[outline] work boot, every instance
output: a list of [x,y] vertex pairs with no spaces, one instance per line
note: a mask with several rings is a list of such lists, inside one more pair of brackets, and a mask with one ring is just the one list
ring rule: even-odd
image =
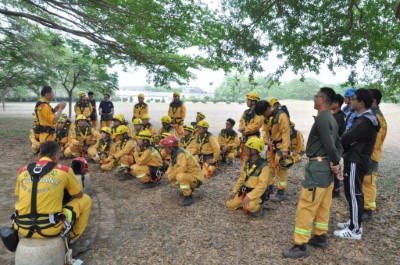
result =
[[303,257],[307,257],[311,254],[308,251],[307,245],[303,244],[304,245],[295,245],[290,249],[288,251],[284,251],[282,254],[284,258],[298,259],[299,258]]
[[340,189],[334,189],[332,193],[332,198],[340,198]]
[[279,189],[275,197],[271,199],[274,202],[280,202],[286,199],[286,194],[285,190],[283,190]]
[[133,178],[130,174],[118,174],[118,180],[121,181],[125,181],[130,179],[134,179]]
[[81,254],[91,249],[93,244],[94,243],[90,240],[80,240],[74,241],[72,240],[68,242],[68,246],[71,250],[72,248],[72,257],[75,258]]
[[362,220],[363,222],[372,220],[373,216],[373,211],[369,210],[364,210],[362,216]]
[[259,217],[263,216],[263,206],[261,206],[259,210],[256,212],[249,212],[248,215],[250,217]]
[[189,196],[185,196],[183,201],[179,204],[182,206],[188,206],[192,204],[193,202],[193,196],[191,193]]
[[159,183],[159,181],[155,181],[157,182],[148,182],[144,183],[141,185],[141,189],[148,189],[156,187]]
[[268,187],[268,191],[270,195],[273,194],[274,194],[275,190],[275,186],[273,185],[269,185]]
[[309,240],[308,244],[314,247],[317,247],[322,249],[326,249],[328,246],[328,242],[326,236],[327,235],[315,235]]

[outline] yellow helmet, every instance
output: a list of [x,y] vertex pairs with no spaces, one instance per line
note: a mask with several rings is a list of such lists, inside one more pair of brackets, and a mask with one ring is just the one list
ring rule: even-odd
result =
[[142,124],[142,120],[139,118],[134,118],[132,122],[134,126],[135,125],[141,125]]
[[170,133],[165,132],[161,134],[161,139],[163,139],[171,135]]
[[79,98],[83,96],[86,96],[86,93],[83,91],[78,91],[77,94]]
[[150,116],[147,114],[143,114],[141,117],[142,122],[144,119],[150,119]]
[[265,144],[263,140],[257,137],[253,137],[249,139],[248,139],[246,143],[245,142],[245,146],[251,149],[255,149],[256,150],[260,153],[264,150]]
[[68,115],[66,113],[62,113],[60,117],[66,119],[68,119]]
[[261,100],[260,99],[260,96],[258,92],[257,91],[253,91],[251,92],[247,94],[246,93],[246,98],[250,100],[257,101]]
[[125,120],[124,115],[123,114],[119,114],[115,116],[114,115],[113,120],[121,121],[119,122],[123,123]]
[[174,93],[173,91],[173,96],[180,96],[180,92],[176,91]]
[[127,126],[125,125],[121,125],[119,126],[118,126],[116,130],[115,135],[120,135],[128,132],[129,131]]
[[102,127],[100,131],[108,134],[111,135],[111,129],[108,127]]
[[271,98],[267,98],[269,99],[267,100],[271,107],[274,107],[275,104],[279,102],[277,98],[275,97],[269,97]]
[[198,127],[209,128],[209,123],[207,121],[203,120],[201,122],[200,120],[197,124]]
[[285,169],[288,169],[292,167],[295,163],[293,156],[289,155],[285,160],[282,156],[279,161],[279,166]]
[[138,95],[138,98],[144,98],[144,94],[142,93]]
[[194,131],[194,127],[191,125],[186,125],[182,128],[187,131],[192,132]]
[[161,119],[161,122],[164,123],[171,123],[172,121],[171,117],[167,116],[163,116]]
[[206,117],[205,114],[201,112],[197,112],[197,116],[198,116],[203,119],[207,118]]
[[152,136],[151,132],[149,130],[145,129],[145,130],[140,131],[138,137],[140,139],[147,140],[151,140],[151,136]]
[[87,119],[84,115],[80,114],[76,116],[75,121],[83,120],[87,120]]
[[58,120],[58,123],[64,123],[67,121],[63,118],[61,116]]

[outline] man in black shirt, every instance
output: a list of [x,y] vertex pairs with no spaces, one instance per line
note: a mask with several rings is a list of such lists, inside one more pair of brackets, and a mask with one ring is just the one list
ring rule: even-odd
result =
[[111,127],[111,122],[113,118],[114,111],[114,107],[112,102],[109,100],[110,96],[109,94],[104,94],[104,100],[102,101],[101,102],[99,106],[99,113],[101,116],[101,128],[106,127],[112,128]]
[[89,93],[88,91],[88,99],[90,102],[92,106],[92,112],[90,116],[90,120],[93,128],[97,130],[97,116],[96,103],[94,98],[94,94],[91,90]]

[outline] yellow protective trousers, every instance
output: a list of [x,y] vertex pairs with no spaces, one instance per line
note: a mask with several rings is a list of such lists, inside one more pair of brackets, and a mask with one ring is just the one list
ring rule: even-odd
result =
[[[271,175],[276,177],[278,181],[278,189],[281,190],[285,190],[287,189],[288,171],[288,170],[283,168],[279,166],[279,161],[282,156],[281,157],[280,152],[276,152],[275,155],[275,163],[276,167],[275,168],[275,172],[272,172]],[[271,168],[270,169],[271,171]]]
[[377,170],[378,172],[378,162],[374,161],[373,160],[369,166],[368,174],[364,177],[362,186],[362,190],[364,195],[364,210],[373,211],[377,210],[376,209],[376,195],[377,197],[376,180],[378,175]]
[[317,187],[312,189],[302,187],[301,193],[296,212],[295,228],[294,235],[294,241],[296,245],[307,244],[312,234],[319,235],[327,234],[329,221],[329,216],[332,199],[332,191],[334,186],[333,182],[326,188]]
[[[83,148],[82,146],[79,146],[71,143],[65,150],[64,152],[64,156],[68,158],[75,157],[81,157],[84,149]],[[87,149],[88,154],[93,158],[92,155],[97,153],[97,151],[95,147],[91,146]]]
[[[227,201],[226,204],[227,208],[231,210],[235,210],[242,207],[242,203],[243,199],[237,192],[235,196],[233,199]],[[254,212],[259,212],[261,205],[262,207],[262,202],[261,198],[256,198],[251,200],[250,200],[248,208],[242,210],[246,213],[247,212],[255,213]]]
[[130,174],[134,176],[138,179],[143,183],[146,183],[151,181],[152,180],[150,171],[150,167],[146,165],[139,165],[135,164],[131,166],[131,169]]
[[206,162],[203,162],[202,169],[203,174],[205,177],[209,177],[209,178],[213,177],[214,174],[217,168],[216,164],[213,164],[211,165]]
[[176,182],[172,184],[174,184],[177,185],[182,192],[184,196],[188,196],[193,192],[191,191],[198,187],[198,183],[197,179],[192,175],[194,174],[182,173],[178,173],[176,176]]
[[110,162],[102,164],[100,168],[105,171],[110,171],[114,169],[119,166],[130,166],[132,165],[134,160],[133,155],[123,155],[118,161],[114,160],[111,160]]

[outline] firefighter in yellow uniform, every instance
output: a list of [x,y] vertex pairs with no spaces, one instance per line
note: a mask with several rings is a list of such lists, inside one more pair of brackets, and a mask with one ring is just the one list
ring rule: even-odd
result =
[[174,92],[173,95],[173,101],[170,103],[168,111],[168,116],[171,118],[174,128],[178,135],[176,136],[182,137],[183,135],[183,127],[184,121],[186,117],[186,108],[184,104],[180,99],[180,93],[178,92]]
[[237,154],[237,150],[240,144],[239,136],[238,135],[233,129],[235,122],[233,119],[229,118],[226,122],[225,129],[222,129],[218,137],[218,142],[220,146],[221,150],[221,162],[227,162],[230,164],[232,163]]
[[149,113],[149,109],[148,105],[144,102],[144,94],[139,94],[138,97],[138,103],[134,105],[133,110],[133,119],[140,118],[142,118],[142,116]]
[[247,94],[246,95],[248,109],[244,111],[243,115],[241,117],[238,131],[242,134],[242,138],[241,163],[243,164],[246,159],[245,154],[244,148],[245,142],[249,139],[253,137],[260,137],[260,129],[263,124],[263,117],[255,114],[254,109],[256,104],[260,99],[259,92],[254,91]]
[[92,160],[102,163],[104,159],[115,154],[116,150],[116,144],[111,138],[111,129],[107,127],[102,127],[100,131],[101,136],[97,149],[92,148],[88,150],[90,156]]
[[67,128],[66,123],[66,122],[64,118],[60,118],[58,121],[56,131],[56,140],[55,140],[59,145],[60,149],[60,153],[63,154],[65,149],[66,148],[68,144],[69,126]]
[[[135,164],[130,167],[129,174],[135,177],[140,180],[142,184],[141,187],[143,189],[147,189],[155,187],[159,184],[161,174],[158,169],[163,165],[163,161],[159,152],[151,143],[151,134],[148,130],[144,130],[139,133],[138,138],[137,145],[134,154]],[[126,178],[120,179],[125,180]]]
[[[166,153],[163,146],[159,144],[157,147],[157,148],[159,151],[163,162],[163,166],[159,169],[163,172],[165,172],[167,169],[170,163],[171,157],[171,155]],[[167,133],[162,133],[161,138],[160,136],[160,141],[173,134]]]
[[197,131],[197,123],[200,121],[204,120],[206,118],[205,114],[201,112],[197,112],[196,119],[196,121],[195,122],[191,122],[191,124],[193,127],[194,128],[193,137],[197,137],[198,132]]
[[122,167],[131,166],[134,161],[133,155],[135,144],[134,139],[128,135],[128,129],[126,125],[120,125],[116,130],[115,134],[117,139],[116,144],[116,149],[115,154],[111,154],[102,162],[101,169],[105,171],[109,171],[121,166]]
[[183,136],[180,140],[179,147],[180,147],[188,151],[194,158],[198,160],[198,158],[197,156],[199,152],[199,146],[197,142],[195,137],[193,135],[194,130],[193,126],[189,125],[186,125],[182,128],[184,128],[184,138]]
[[377,135],[376,140],[373,151],[371,157],[371,161],[369,165],[368,171],[366,176],[364,176],[362,188],[364,195],[364,211],[362,216],[362,220],[365,221],[372,219],[374,210],[376,212],[376,198],[377,194],[376,183],[376,179],[378,175],[378,168],[382,153],[383,144],[387,134],[387,124],[385,119],[379,107],[380,102],[382,97],[382,93],[377,89],[370,89],[373,95],[374,99],[371,109],[375,114],[379,122],[380,128]]
[[167,137],[161,141],[161,145],[163,145],[166,152],[171,155],[171,162],[169,167],[167,171],[163,177],[166,178],[175,185],[179,187],[180,191],[184,198],[180,205],[183,206],[190,206],[193,202],[193,198],[192,191],[197,188],[201,186],[204,181],[204,177],[202,173],[201,169],[197,161],[188,151],[178,147],[180,141],[174,136],[172,135]]
[[163,116],[161,119],[162,126],[157,133],[156,138],[156,144],[158,144],[161,139],[161,135],[164,133],[167,133],[172,134],[177,136],[177,133],[174,128],[171,124],[172,120],[169,116]]
[[39,138],[40,133],[39,128],[37,121],[37,117],[35,116],[33,116],[34,125],[30,130],[30,134],[29,136],[31,144],[32,151],[34,154],[38,154],[40,145]]
[[128,130],[127,134],[129,135],[127,136],[132,136],[132,131],[131,127],[128,122],[129,121],[126,121],[124,116],[123,114],[119,114],[115,116],[114,116],[112,120],[113,121],[113,125],[111,128],[111,132],[113,141],[115,142],[119,141],[116,138],[116,130],[120,125],[124,125],[126,126]]
[[[76,241],[83,233],[88,222],[91,206],[91,201],[90,197],[82,192],[82,186],[78,181],[73,171],[70,167],[57,163],[59,159],[59,148],[57,143],[53,141],[49,141],[41,144],[39,161],[29,165],[21,167],[19,171],[15,190],[15,194],[18,198],[15,208],[16,212],[14,219],[14,229],[18,230],[19,235],[25,237],[38,238],[42,238],[59,235],[64,227],[62,223],[62,219],[66,218],[73,226],[68,236]],[[63,207],[63,199],[65,190],[74,198]],[[34,218],[38,218],[41,222],[35,227],[33,222]],[[35,205],[31,199],[35,196]],[[38,176],[34,172],[40,172]],[[36,185],[36,190],[32,187]],[[31,194],[33,190],[35,194]]]
[[293,158],[295,164],[296,163],[301,160],[302,157],[305,152],[304,138],[302,133],[295,128],[295,124],[292,122],[290,122],[290,127],[291,125],[290,132],[290,137],[291,141],[290,150],[290,154]]
[[61,115],[61,119],[62,117],[65,121],[64,127],[65,127],[68,132],[70,129],[71,121],[66,113],[62,113]]
[[52,99],[54,99],[54,94],[51,87],[47,86],[42,88],[41,93],[41,97],[36,104],[35,109],[35,113],[38,123],[39,139],[40,143],[47,141],[53,141],[56,139],[56,135],[55,130],[56,124],[61,115],[62,111],[65,107],[67,103],[63,102],[59,103],[54,109],[49,104]]
[[220,146],[216,137],[209,132],[208,131],[209,126],[208,122],[203,120],[198,123],[198,131],[197,142],[199,146],[199,160],[201,163],[202,169],[204,176],[212,177],[217,169],[217,164],[219,157],[221,153]]
[[151,133],[152,144],[153,143],[155,143],[156,134],[156,130],[154,126],[149,122],[150,120],[150,116],[147,114],[143,114],[141,118],[142,122],[143,129],[146,129],[150,131]]
[[134,127],[132,132],[132,136],[135,141],[139,140],[138,139],[138,136],[143,127],[143,124],[141,119],[139,118],[134,118],[132,122]]
[[228,198],[226,205],[229,209],[234,210],[242,207],[245,214],[249,214],[256,217],[262,215],[263,207],[263,202],[268,199],[268,186],[270,175],[268,164],[265,160],[261,158],[260,154],[264,149],[265,144],[262,139],[255,137],[248,139],[245,144],[246,154],[248,158],[243,165],[241,171],[240,176]]
[[86,98],[86,93],[82,91],[79,91],[77,94],[79,98],[74,107],[74,109],[76,116],[77,116],[81,114],[83,115],[89,120],[92,113],[93,109],[92,105],[89,99]]

